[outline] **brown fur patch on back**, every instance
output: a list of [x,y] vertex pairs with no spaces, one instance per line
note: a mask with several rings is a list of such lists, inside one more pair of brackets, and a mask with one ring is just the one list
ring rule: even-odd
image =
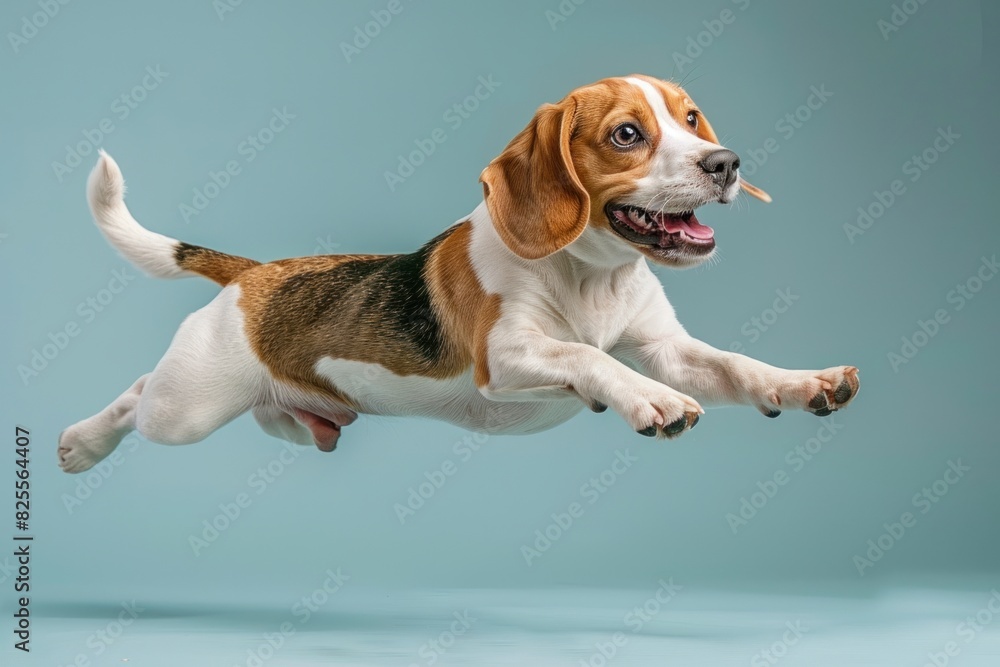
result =
[[[240,301],[251,346],[276,378],[307,390],[329,394],[350,407],[356,407],[348,395],[332,390],[329,381],[315,373],[316,362],[326,357],[378,364],[400,376],[413,375],[447,379],[467,370],[476,353],[476,313],[488,306],[488,299],[478,284],[468,258],[469,222],[450,228],[414,253],[399,255],[338,255],[281,260],[260,266],[241,275],[237,281],[242,291]],[[350,382],[364,382],[364,378],[345,378],[344,391],[350,392]]]
[[177,265],[183,269],[197,273],[224,286],[228,284],[245,271],[249,269],[261,265],[258,261],[217,251],[179,241],[174,251],[174,257]]
[[465,222],[458,226],[453,234],[435,250],[428,264],[427,276],[433,300],[439,311],[448,344],[453,347],[452,362],[464,369],[470,361],[474,361],[474,380],[477,386],[483,386],[489,382],[487,343],[488,334],[500,316],[501,299],[499,295],[487,295],[476,277],[469,255],[469,246],[471,235],[471,223]]

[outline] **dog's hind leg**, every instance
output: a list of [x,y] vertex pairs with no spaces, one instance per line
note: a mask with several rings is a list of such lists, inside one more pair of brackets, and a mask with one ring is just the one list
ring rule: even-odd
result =
[[109,455],[127,434],[135,430],[135,413],[145,384],[150,374],[141,377],[125,392],[112,403],[100,412],[69,427],[60,434],[57,452],[60,466],[66,473],[78,473],[89,469]]
[[188,317],[179,328],[169,348],[152,373],[144,376],[104,411],[69,428],[61,435],[58,449],[61,468],[67,472],[83,472],[109,454],[125,435],[134,429],[151,442],[174,445],[198,442],[259,402],[266,384],[266,371],[251,349],[244,333],[242,313],[238,306],[239,288],[229,285],[208,305]]
[[243,329],[243,314],[238,304],[240,293],[239,286],[229,285],[211,303],[188,317],[179,328],[169,348],[146,382],[136,409],[135,427],[145,438],[156,443],[174,445],[195,443],[258,404],[265,393],[268,373],[251,348]]

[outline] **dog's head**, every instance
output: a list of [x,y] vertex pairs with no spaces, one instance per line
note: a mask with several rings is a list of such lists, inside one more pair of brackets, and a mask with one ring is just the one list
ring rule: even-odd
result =
[[740,178],[738,155],[721,146],[710,124],[680,85],[634,74],[630,77],[606,79],[573,91],[559,103],[542,105],[527,126],[481,174],[487,207],[500,237],[515,254],[528,259],[540,259],[565,247],[587,232],[590,252],[623,259],[640,252],[655,262],[678,267],[691,266],[707,259],[715,250],[714,230],[699,223],[693,212],[704,203],[733,201],[741,188],[767,203],[771,197]]

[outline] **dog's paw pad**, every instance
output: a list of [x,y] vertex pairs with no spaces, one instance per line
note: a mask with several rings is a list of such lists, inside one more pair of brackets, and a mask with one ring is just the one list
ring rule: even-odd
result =
[[685,416],[665,426],[663,430],[667,437],[672,437],[677,435],[684,431],[688,426],[688,418]]
[[860,386],[856,367],[838,367],[821,372],[817,377],[821,382],[822,390],[817,393],[809,400],[807,405],[808,409],[818,416],[826,416],[846,406],[856,395]]
[[828,400],[825,392],[820,392],[812,397],[807,404],[811,410],[818,411],[827,408],[828,404]]
[[853,388],[850,385],[847,380],[843,380],[838,387],[834,394],[834,398],[837,403],[845,403],[850,399],[854,392]]

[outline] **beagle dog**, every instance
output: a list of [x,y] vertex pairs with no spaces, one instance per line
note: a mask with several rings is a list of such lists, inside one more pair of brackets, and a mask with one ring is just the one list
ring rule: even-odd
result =
[[185,319],[159,363],[101,412],[66,429],[59,437],[58,456],[62,470],[78,474],[104,458],[134,429],[153,442],[177,445],[197,442],[249,410],[264,431],[278,438],[330,452],[359,413],[432,417],[490,434],[534,433],[563,423],[585,407],[600,413],[609,407],[642,436],[675,437],[696,425],[705,404],[748,404],[770,418],[789,408],[824,416],[849,404],[859,389],[857,368],[843,365],[820,370],[786,370],[716,348],[687,335],[646,261],[683,269],[712,258],[716,244],[713,229],[699,222],[693,211],[707,202],[731,203],[741,189],[767,203],[769,196],[740,178],[738,155],[722,147],[707,119],[680,86],[643,75],[606,79],[575,90],[558,103],[541,106],[530,122],[480,174],[485,199],[467,216],[411,254],[311,256],[263,263],[174,240],[141,227],[124,204],[124,181],[118,165],[103,150],[87,184],[89,204],[100,231],[121,254],[146,273],[163,279],[199,275],[223,286],[215,300]]

